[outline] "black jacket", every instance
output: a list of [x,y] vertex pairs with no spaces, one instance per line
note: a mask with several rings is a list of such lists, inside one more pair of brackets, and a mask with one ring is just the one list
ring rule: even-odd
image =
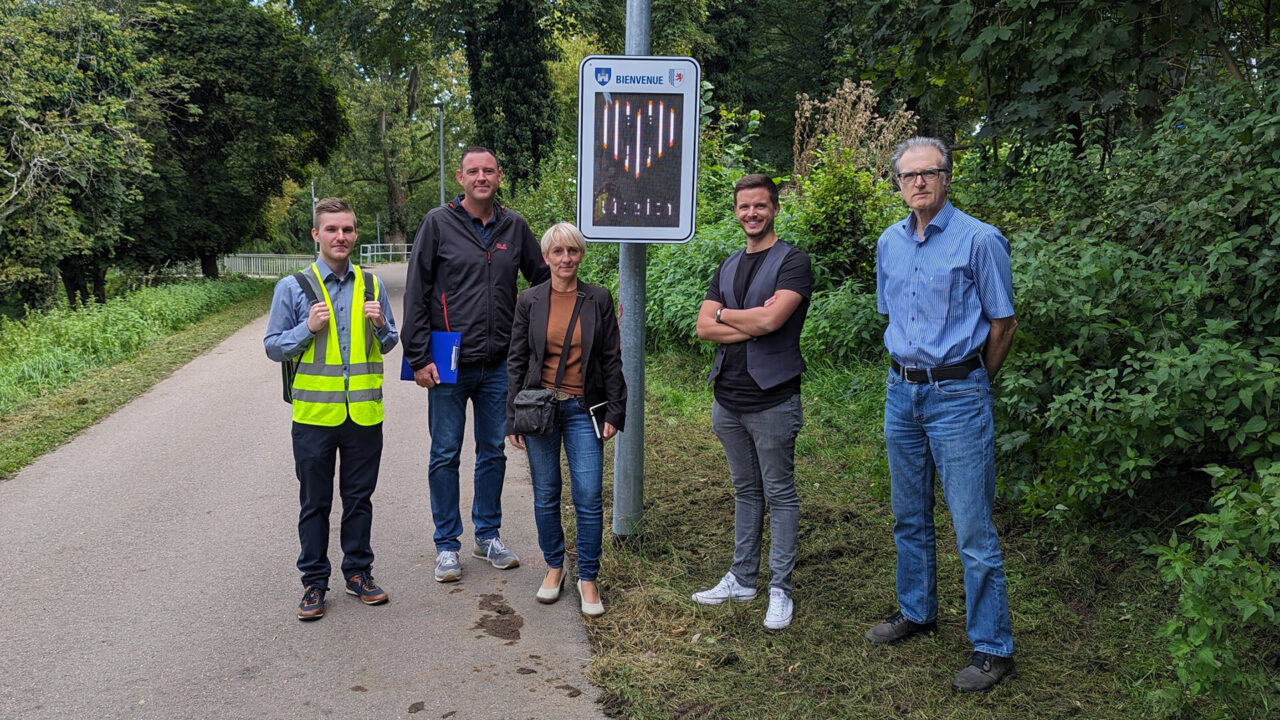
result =
[[484,244],[468,212],[462,206],[460,197],[427,213],[415,234],[407,277],[401,332],[402,349],[410,367],[416,371],[431,363],[429,342],[431,330],[449,330],[461,333],[460,363],[467,364],[493,364],[506,359],[516,298],[517,272],[534,285],[550,278],[538,243],[522,215],[496,205],[489,243]]
[[[608,290],[579,280],[579,288],[585,295],[578,320],[581,330],[584,397],[588,407],[607,401],[604,420],[620,431],[624,428],[627,398],[627,389],[622,368],[620,334],[612,296]],[[508,362],[507,435],[513,435],[514,399],[519,390],[541,387],[550,301],[550,280],[520,293],[516,306]]]

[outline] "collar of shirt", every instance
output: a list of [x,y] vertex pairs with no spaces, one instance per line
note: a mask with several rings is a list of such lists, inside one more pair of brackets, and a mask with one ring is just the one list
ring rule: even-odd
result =
[[501,216],[503,210],[502,206],[495,201],[493,205],[494,214],[489,222],[485,223],[479,218],[471,214],[462,203],[464,196],[460,195],[455,202],[456,208],[460,211],[472,222],[476,223],[478,227],[490,228],[496,223]]
[[322,256],[317,256],[316,263],[316,267],[321,270],[321,279],[326,280],[331,277],[340,284],[347,278],[350,277],[353,271],[353,265],[349,258],[345,270],[340,276],[331,269],[324,260]]
[[899,224],[904,234],[918,243],[926,242],[932,235],[945,231],[957,211],[948,200],[926,227],[923,239],[915,234],[916,213],[912,212]]

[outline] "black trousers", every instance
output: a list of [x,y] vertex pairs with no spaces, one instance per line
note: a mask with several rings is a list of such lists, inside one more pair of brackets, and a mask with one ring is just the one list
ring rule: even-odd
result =
[[328,589],[331,566],[327,555],[329,536],[329,517],[333,502],[335,465],[338,465],[339,493],[342,501],[341,546],[344,554],[342,568],[344,578],[371,568],[374,558],[370,543],[373,510],[372,497],[378,478],[383,441],[382,424],[361,426],[348,419],[336,428],[292,423],[292,438],[296,472],[299,482],[300,513],[298,527],[301,550],[297,563],[304,587],[317,586]]

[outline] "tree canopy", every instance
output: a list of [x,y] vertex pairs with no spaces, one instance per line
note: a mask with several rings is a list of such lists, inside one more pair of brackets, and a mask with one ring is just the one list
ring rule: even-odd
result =
[[319,66],[315,46],[281,14],[251,5],[245,0],[206,0],[179,6],[146,38],[148,49],[162,61],[166,74],[187,80],[183,101],[167,105],[159,121],[147,129],[154,146],[154,177],[143,183],[144,198],[129,226],[137,240],[129,254],[138,263],[157,263],[173,259],[199,259],[204,275],[217,277],[216,256],[235,250],[249,235],[261,230],[264,211],[286,178],[303,178],[308,163],[326,161],[348,128],[336,87]]

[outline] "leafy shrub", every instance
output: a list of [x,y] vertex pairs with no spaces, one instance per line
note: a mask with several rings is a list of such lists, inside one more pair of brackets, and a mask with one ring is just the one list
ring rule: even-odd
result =
[[823,146],[809,175],[800,179],[792,222],[785,226],[785,233],[822,265],[823,271],[838,283],[847,277],[874,286],[876,245],[880,232],[905,213],[887,183],[875,181],[870,173],[857,168],[854,149],[840,147],[834,139],[829,139]]
[[193,281],[143,289],[100,305],[93,304],[77,310],[63,309],[31,315],[19,321],[0,318],[0,416],[42,394],[65,386],[88,370],[109,365],[128,358],[159,337],[188,325],[210,313],[264,291],[270,284],[265,281],[231,278],[214,281]]
[[1271,717],[1280,704],[1280,679],[1274,672],[1280,656],[1280,617],[1277,604],[1280,593],[1280,568],[1275,565],[1280,553],[1280,461],[1261,462],[1255,475],[1215,466],[1207,468],[1218,489],[1210,502],[1215,511],[1198,515],[1184,522],[1195,528],[1181,541],[1175,532],[1167,545],[1155,545],[1147,551],[1157,556],[1161,577],[1178,590],[1180,618],[1169,621],[1159,634],[1168,639],[1180,690],[1184,700],[1210,694],[1224,705],[1215,704],[1210,714],[1215,717]]
[[842,365],[853,361],[879,358],[885,355],[883,344],[883,332],[888,319],[877,312],[874,288],[869,291],[864,284],[856,280],[848,280],[838,286],[814,292],[801,340],[802,353],[810,364],[817,363]]
[[1280,232],[1280,91],[1268,83],[1257,101],[1243,88],[1221,88],[1185,93],[1173,103],[1160,131],[1115,157],[1093,217],[1066,218],[1014,237],[1014,271],[1020,326],[1008,371],[999,377],[1004,492],[1021,499],[1027,511],[1083,515],[1109,506],[1114,497],[1150,493],[1210,463],[1243,469],[1280,451],[1280,417],[1276,405],[1280,388],[1280,285],[1276,282]]

